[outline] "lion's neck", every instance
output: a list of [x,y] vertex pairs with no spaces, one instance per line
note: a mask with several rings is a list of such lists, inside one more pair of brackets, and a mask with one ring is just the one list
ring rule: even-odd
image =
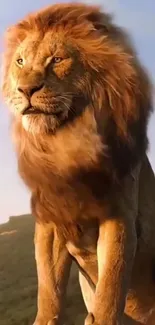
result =
[[95,121],[90,111],[86,111],[84,115],[80,117],[73,123],[61,129],[54,135],[35,135],[27,133],[22,127],[21,123],[16,123],[14,126],[14,139],[17,151],[19,164],[19,168],[23,175],[23,169],[26,178],[30,177],[38,179],[39,173],[45,180],[45,174],[48,178],[49,173],[63,177],[67,177],[73,171],[81,168],[88,169],[97,165],[98,164],[99,156],[103,151],[104,147],[98,134],[97,133]]

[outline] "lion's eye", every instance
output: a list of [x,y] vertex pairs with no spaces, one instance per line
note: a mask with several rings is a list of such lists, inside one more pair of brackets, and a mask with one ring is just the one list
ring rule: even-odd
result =
[[53,57],[52,59],[52,63],[59,63],[64,59],[61,57]]
[[20,58],[16,60],[17,65],[22,66],[23,66],[24,60],[21,58]]

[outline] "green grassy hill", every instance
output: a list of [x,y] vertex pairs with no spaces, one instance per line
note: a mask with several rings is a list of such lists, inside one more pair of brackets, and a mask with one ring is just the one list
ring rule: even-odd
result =
[[[8,223],[0,225],[0,325],[32,325],[35,317],[36,311],[37,282],[35,261],[34,256],[34,246],[33,242],[34,226],[34,221],[32,217],[28,215],[17,217],[11,217]],[[85,310],[81,296],[77,279],[77,271],[75,265],[72,270],[67,297],[66,315],[67,325],[71,324],[80,325],[84,317]]]

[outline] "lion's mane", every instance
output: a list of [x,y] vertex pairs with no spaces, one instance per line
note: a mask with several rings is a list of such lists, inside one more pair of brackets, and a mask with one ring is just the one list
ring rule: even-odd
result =
[[[109,15],[100,11],[97,7],[78,4],[63,4],[52,6],[29,16],[8,30],[6,38],[7,45],[5,55],[3,92],[7,95],[7,88],[8,84],[10,63],[17,46],[27,35],[36,31],[43,33],[50,30],[56,30],[70,38],[70,39],[80,54],[83,65],[87,72],[82,80],[80,86],[82,91],[86,93],[93,107],[98,130],[103,142],[108,149],[107,160],[104,158],[103,163],[111,178],[115,178],[119,179],[126,174],[141,160],[145,153],[148,145],[147,132],[148,119],[152,108],[152,88],[147,74],[141,65],[129,38],[123,30],[115,25]],[[20,142],[25,132],[18,126],[18,136]],[[29,145],[29,151],[31,144],[31,139]]]

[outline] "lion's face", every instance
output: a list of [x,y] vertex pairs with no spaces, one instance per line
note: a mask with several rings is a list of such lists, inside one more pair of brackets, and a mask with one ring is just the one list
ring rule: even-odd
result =
[[37,32],[30,33],[18,47],[13,55],[9,75],[8,84],[9,92],[8,94],[10,107],[16,117],[21,119],[23,127],[30,132],[53,132],[60,126],[80,113],[86,107],[86,95],[80,90],[80,81],[84,76],[84,69],[82,69],[82,64],[76,50],[68,44],[66,39],[57,33],[52,33],[52,30],[44,34]]

